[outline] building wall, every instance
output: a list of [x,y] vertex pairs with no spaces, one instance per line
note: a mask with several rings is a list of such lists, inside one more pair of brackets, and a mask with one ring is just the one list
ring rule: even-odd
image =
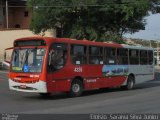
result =
[[[9,7],[8,10],[8,27],[11,28],[29,28],[30,22],[31,22],[32,14],[32,10],[27,8],[28,7]],[[6,8],[2,6],[4,6],[4,2],[3,4],[1,0],[0,2],[0,29],[6,29],[7,22],[6,19],[6,14],[5,10]],[[28,14],[28,16],[24,16],[26,15],[27,12]]]
[[[29,28],[29,25],[31,21],[32,14],[31,10],[27,9],[28,8],[19,7],[17,8],[9,8],[9,12],[8,16],[9,22],[8,20],[9,24],[9,28]],[[28,14],[28,16],[24,16],[26,15],[27,12]]]
[[[25,30],[6,30],[0,31],[0,61],[2,61],[4,56],[4,51],[5,49],[13,46],[13,41],[18,38],[26,37],[35,36],[39,36],[32,33],[32,32],[27,29],[23,29]],[[55,31],[47,31],[46,33],[45,31],[45,36],[51,37],[55,37],[55,33],[56,35]],[[10,55],[10,54],[7,55],[9,59]]]
[[4,16],[3,11],[4,13],[3,9],[4,10],[3,6],[3,2],[1,0],[0,2],[0,28],[3,28],[4,26]]

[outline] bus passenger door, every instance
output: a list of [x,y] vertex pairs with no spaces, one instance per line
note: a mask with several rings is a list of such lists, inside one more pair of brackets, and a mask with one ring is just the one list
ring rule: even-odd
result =
[[65,69],[63,69],[67,62],[67,44],[63,43],[54,43],[51,47],[49,51],[48,62],[47,69],[48,73],[47,78],[49,84],[48,85],[49,90],[54,91],[65,91],[65,89],[64,85],[67,85],[64,83],[68,80],[65,80],[66,77],[65,73]]

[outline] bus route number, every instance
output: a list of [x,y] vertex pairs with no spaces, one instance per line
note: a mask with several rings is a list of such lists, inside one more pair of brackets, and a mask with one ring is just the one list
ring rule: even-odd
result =
[[82,67],[76,67],[74,70],[74,72],[82,72]]

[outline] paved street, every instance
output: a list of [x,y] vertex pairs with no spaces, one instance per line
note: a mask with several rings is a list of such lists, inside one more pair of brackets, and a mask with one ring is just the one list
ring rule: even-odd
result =
[[156,71],[156,80],[147,82],[136,86],[133,90],[127,91],[122,90],[118,89],[107,89],[104,91],[97,90],[86,92],[80,97],[74,98],[70,98],[65,94],[56,94],[52,96],[49,98],[45,99],[39,96],[38,94],[34,93],[25,93],[13,91],[10,91],[8,87],[7,73],[5,72],[0,72],[0,113],[53,113],[75,113],[73,114],[78,113],[78,114],[82,113],[159,113],[160,111],[160,71]]

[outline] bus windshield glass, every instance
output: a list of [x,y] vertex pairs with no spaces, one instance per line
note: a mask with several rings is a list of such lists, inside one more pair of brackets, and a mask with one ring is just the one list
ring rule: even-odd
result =
[[34,47],[36,48],[19,48],[14,50],[12,58],[11,67],[11,71],[16,72],[41,72],[42,70],[42,66],[43,62],[46,49],[42,48],[38,48]]

